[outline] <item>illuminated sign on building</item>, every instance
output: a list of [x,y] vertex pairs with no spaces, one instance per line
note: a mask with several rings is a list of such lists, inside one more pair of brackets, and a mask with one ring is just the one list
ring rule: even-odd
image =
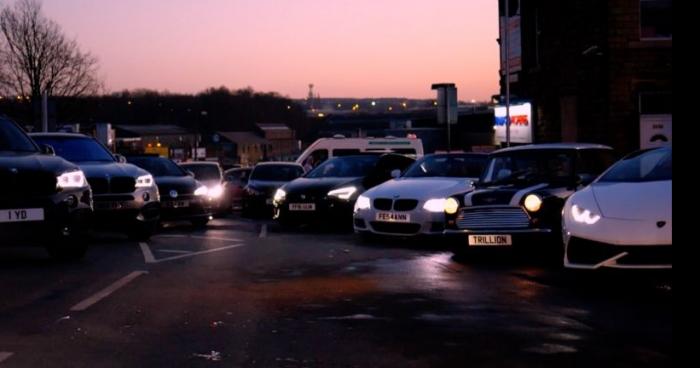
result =
[[[532,107],[530,103],[524,103],[520,104],[512,104],[510,107],[510,137],[512,143],[533,143]],[[495,123],[494,126],[496,143],[506,142],[506,106],[497,106],[494,110]]]

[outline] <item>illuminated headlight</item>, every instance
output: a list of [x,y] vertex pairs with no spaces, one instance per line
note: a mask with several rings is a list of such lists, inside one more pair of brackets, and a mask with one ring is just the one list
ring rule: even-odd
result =
[[369,198],[362,195],[360,195],[357,200],[355,204],[354,211],[370,209],[371,207],[371,202]]
[[540,197],[536,195],[532,194],[529,194],[525,199],[524,203],[524,207],[530,212],[536,212],[540,210],[542,203],[542,201]]
[[283,201],[286,197],[286,193],[285,191],[281,189],[277,189],[274,195],[273,200],[274,202],[279,203]]
[[222,196],[224,191],[222,186],[221,185],[217,185],[211,188],[210,188],[208,193],[209,197],[214,198],[214,199],[219,198]]
[[327,195],[332,197],[336,197],[343,200],[349,200],[352,195],[357,191],[357,188],[353,186],[348,186],[350,187],[345,187],[329,191]]
[[139,176],[136,180],[136,185],[134,185],[138,188],[145,188],[152,187],[154,184],[154,180],[152,176],[153,175],[142,175],[144,176]]
[[79,170],[75,171],[69,172],[61,174],[57,178],[57,188],[61,189],[82,188],[87,186],[87,181],[83,172]]
[[445,211],[445,205],[446,201],[443,197],[439,199],[431,199],[425,202],[423,209],[427,211],[436,213],[440,213]]
[[447,214],[451,215],[455,214],[459,210],[460,204],[456,199],[452,198],[448,198],[445,202],[444,209]]
[[576,222],[585,224],[592,225],[596,223],[600,220],[601,216],[597,214],[592,213],[590,210],[581,208],[574,204],[571,208],[572,217]]
[[201,186],[195,190],[194,195],[197,196],[203,196],[207,195],[209,191],[207,187],[205,186]]

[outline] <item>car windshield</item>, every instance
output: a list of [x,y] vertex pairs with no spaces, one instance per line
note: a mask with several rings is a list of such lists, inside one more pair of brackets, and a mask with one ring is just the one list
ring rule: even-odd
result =
[[432,177],[465,177],[478,178],[480,177],[487,162],[487,157],[484,155],[468,155],[432,155],[426,156],[412,165],[402,177],[409,178]]
[[4,120],[0,120],[0,151],[21,152],[36,152],[39,150],[34,143],[14,123]]
[[311,171],[305,176],[308,178],[344,177],[361,177],[366,176],[375,165],[380,157],[378,156],[371,156],[349,156],[333,158],[325,162]]
[[147,171],[156,177],[167,177],[165,176],[178,177],[187,176],[186,172],[171,160],[159,157],[129,157],[128,162],[140,167]]
[[216,165],[211,165],[207,164],[203,165],[195,164],[188,164],[186,165],[182,165],[183,168],[192,172],[197,180],[204,181],[217,180],[221,180],[221,173],[219,169]]
[[291,181],[301,176],[304,172],[302,167],[295,165],[259,165],[255,167],[250,176],[250,180],[267,181]]
[[672,148],[663,148],[661,149],[639,151],[624,158],[614,165],[597,181],[602,182],[644,182],[672,180]]
[[54,148],[56,155],[73,162],[114,162],[115,160],[111,153],[103,146],[94,139],[86,137],[62,137],[40,136],[34,136],[35,142],[52,146]]
[[514,184],[536,184],[545,182],[558,183],[569,181],[573,179],[573,164],[574,150],[569,151],[548,149],[513,151],[492,157],[481,180],[481,185]]

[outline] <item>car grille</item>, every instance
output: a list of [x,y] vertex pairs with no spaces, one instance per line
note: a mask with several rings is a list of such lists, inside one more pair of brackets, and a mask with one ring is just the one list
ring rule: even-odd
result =
[[105,178],[98,178],[92,177],[87,179],[91,187],[93,194],[97,195],[106,194],[131,193],[135,191],[135,179],[131,177],[114,177],[109,179]]
[[467,208],[462,210],[457,219],[457,225],[459,229],[479,230],[486,229],[522,229],[529,228],[530,224],[530,218],[521,207],[490,207],[488,208]]
[[508,205],[514,196],[514,192],[504,191],[488,191],[481,193],[474,193],[471,197],[471,202],[473,206],[500,205]]
[[23,172],[13,173],[7,170],[0,170],[0,197],[11,197],[24,196],[33,197],[50,195],[56,193],[57,189],[56,175],[48,172],[24,171]]
[[420,230],[421,226],[420,224],[404,223],[398,223],[380,222],[372,221],[370,223],[373,229],[378,232],[386,233],[399,234],[410,235],[418,233]]
[[619,246],[573,237],[569,241],[567,249],[567,256],[570,261],[576,263],[593,264],[597,264],[613,257],[623,252],[627,252],[627,255],[617,260],[618,264],[642,265],[665,264],[672,264],[672,246],[654,245],[635,246],[633,245]]
[[386,211],[392,210],[399,211],[410,211],[416,208],[419,200],[411,199],[402,199],[394,200],[386,198],[379,198],[374,200],[374,205],[375,209]]

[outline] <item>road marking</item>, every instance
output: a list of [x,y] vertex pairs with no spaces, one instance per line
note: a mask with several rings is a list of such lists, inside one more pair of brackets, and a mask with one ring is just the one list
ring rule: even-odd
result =
[[109,286],[72,307],[70,311],[78,312],[79,311],[83,311],[87,309],[93,305],[99,302],[113,293],[126,285],[138,277],[148,273],[147,271],[135,271],[122,278]]
[[156,251],[164,253],[184,254],[189,254],[193,252],[191,251],[175,250],[159,249]]
[[265,238],[267,235],[267,224],[262,224],[261,230],[259,236],[259,238]]
[[14,355],[13,353],[9,352],[0,352],[0,363],[4,362],[5,361],[10,358],[10,357]]
[[141,249],[144,256],[144,259],[147,264],[155,264],[170,261],[202,255],[222,251],[239,247],[245,244],[235,244],[219,248],[204,250],[206,251],[193,252],[165,258],[155,259],[151,250],[147,243],[141,242],[139,244]]
[[226,238],[207,236],[181,235],[176,234],[172,235],[161,235],[153,236],[153,238],[188,238],[195,239],[214,240],[227,241],[234,242],[238,242],[242,241],[241,239],[231,238]]

